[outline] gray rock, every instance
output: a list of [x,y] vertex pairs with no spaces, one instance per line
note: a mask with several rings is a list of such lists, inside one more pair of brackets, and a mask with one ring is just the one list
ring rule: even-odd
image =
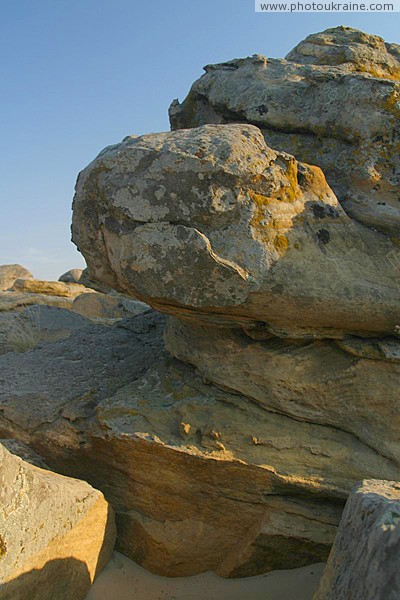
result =
[[127,138],[120,144],[107,148],[79,175],[74,202],[73,239],[85,257],[92,277],[110,286],[139,298],[161,311],[186,318],[231,326],[254,327],[263,321],[276,335],[340,337],[346,332],[361,335],[381,333],[392,334],[399,321],[400,286],[391,260],[400,260],[400,249],[388,238],[359,224],[346,214],[318,168],[299,163],[291,156],[272,150],[266,145],[260,130],[252,125],[209,125],[195,129]]
[[0,291],[10,290],[13,286],[15,281],[20,278],[23,279],[32,279],[33,277],[31,273],[26,269],[22,266],[17,264],[13,264],[9,265],[0,265]]
[[61,282],[68,283],[80,283],[80,279],[82,275],[83,271],[82,269],[71,269],[59,277],[59,281]]
[[0,354],[11,351],[26,351],[30,350],[37,345],[44,342],[51,342],[68,337],[72,331],[85,327],[91,323],[91,321],[80,315],[72,311],[54,306],[44,305],[32,305],[21,311],[16,311],[0,312]]
[[[269,146],[292,153],[298,160],[321,167],[340,202],[349,215],[368,226],[398,239],[400,228],[400,210],[398,201],[400,184],[400,83],[400,46],[384,43],[383,39],[346,27],[338,27],[309,37],[289,53],[286,60],[256,56],[204,67],[206,73],[194,83],[185,101],[181,104],[175,100],[170,107],[170,121],[173,129],[199,126],[208,123],[248,122],[260,126]],[[398,263],[393,264],[399,278]]]
[[102,570],[112,552],[115,539],[115,525],[112,511],[102,494],[85,482],[65,477],[37,467],[10,453],[4,446],[0,445],[0,481],[1,499],[0,524],[0,600],[24,600],[28,598],[35,600],[69,600],[73,598],[84,600],[96,575]]
[[366,600],[398,600],[400,587],[399,553],[400,549],[400,483],[387,481],[364,481],[355,488],[348,500],[340,524],[338,533],[314,600],[348,600],[352,598]]

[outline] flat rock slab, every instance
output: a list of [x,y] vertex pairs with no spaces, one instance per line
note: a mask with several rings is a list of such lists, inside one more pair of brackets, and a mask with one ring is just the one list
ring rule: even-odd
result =
[[65,477],[26,462],[0,445],[0,485],[1,495],[0,518],[0,599],[5,600],[25,600],[29,598],[35,600],[84,600],[96,576],[102,569],[111,555],[115,539],[115,528],[113,512],[101,493],[85,482]]
[[76,296],[85,292],[90,293],[94,293],[94,290],[87,289],[85,286],[77,283],[67,283],[59,281],[51,281],[32,279],[17,279],[14,283],[12,290],[18,292],[40,294],[70,298],[75,298]]
[[63,297],[64,296],[51,295],[40,293],[21,292],[11,291],[7,291],[3,292],[0,292],[0,312],[25,309],[29,305],[44,304],[51,306],[56,306],[62,308],[72,308],[73,298]]
[[397,600],[400,596],[400,482],[372,480],[363,482],[357,486],[350,496],[345,507],[336,539],[314,600],[348,600],[352,598],[366,600]]

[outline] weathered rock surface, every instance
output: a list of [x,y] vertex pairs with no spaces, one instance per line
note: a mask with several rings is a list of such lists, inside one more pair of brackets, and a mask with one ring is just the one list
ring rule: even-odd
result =
[[4,292],[0,292],[0,312],[4,312],[17,310],[21,310],[32,305],[45,305],[68,309],[72,308],[73,298],[69,298],[61,296],[55,296],[42,293],[29,293],[10,291],[6,291]]
[[42,456],[51,468],[68,475],[85,479],[103,492],[116,511],[119,549],[147,568],[162,574],[176,576],[211,570],[225,576],[244,576],[279,568],[299,566],[325,559],[333,541],[343,504],[354,482],[365,477],[399,479],[400,469],[396,464],[349,433],[322,424],[308,423],[275,413],[239,394],[219,389],[208,383],[192,367],[165,355],[162,340],[163,316],[149,312],[119,323],[114,327],[94,325],[72,333],[68,339],[45,345],[22,355],[8,354],[0,357],[0,436],[21,439]]
[[348,600],[352,598],[366,600],[395,600],[399,599],[400,581],[399,557],[400,553],[400,483],[385,481],[364,481],[353,491],[348,500],[340,524],[339,530],[326,567],[314,600]]
[[267,146],[259,129],[249,125],[210,125],[194,129],[126,138],[122,143],[106,148],[79,176],[74,200],[73,239],[85,257],[91,274],[96,279],[145,301],[161,311],[198,321],[203,320],[216,324],[253,327],[266,322],[268,330],[278,335],[340,337],[346,332],[361,335],[392,334],[399,322],[400,290],[398,277],[391,261],[400,259],[400,248],[389,238],[362,225],[348,216],[327,184],[321,170],[298,162],[292,156],[272,150]]
[[132,299],[125,295],[115,292],[106,294],[100,293],[95,294],[89,293],[82,294],[76,297],[72,307],[73,311],[90,319],[105,319],[112,320],[126,318],[142,313],[150,309],[148,305]]
[[165,337],[167,350],[176,358],[195,365],[208,380],[242,394],[269,410],[288,415],[296,419],[328,425],[350,432],[378,453],[387,456],[400,466],[400,412],[400,339],[372,340],[353,339],[357,342],[357,353],[351,340],[337,343],[333,340],[322,340],[302,342],[271,337],[265,340],[253,340],[240,331],[224,330],[185,323],[177,319],[170,319]]
[[31,273],[27,269],[20,265],[16,264],[9,265],[0,265],[0,291],[9,290],[13,285],[16,280],[21,278],[26,279],[32,279],[33,277]]
[[68,337],[72,331],[78,330],[91,324],[91,321],[83,316],[69,310],[47,305],[33,305],[22,311],[9,311],[0,313],[0,354],[11,351],[26,351],[31,349],[37,345],[44,342],[51,342]]
[[60,282],[69,283],[79,283],[82,275],[83,271],[82,269],[71,269],[60,276],[59,279]]
[[29,597],[35,600],[69,600],[73,598],[84,600],[96,575],[101,571],[111,554],[115,539],[115,526],[112,510],[101,493],[85,482],[61,476],[28,463],[8,451],[4,446],[0,445],[0,596],[1,600],[24,600]]
[[14,283],[12,291],[23,293],[29,293],[63,297],[70,298],[74,298],[80,294],[85,293],[94,293],[94,291],[86,288],[84,285],[73,283],[66,283],[59,281],[55,282],[51,281],[33,279],[29,280],[21,279],[17,279]]
[[[290,152],[299,160],[321,167],[345,211],[361,223],[398,239],[400,230],[400,209],[398,200],[400,184],[400,46],[386,43],[381,38],[346,27],[340,27],[307,37],[285,59],[268,59],[259,55],[204,67],[206,73],[194,83],[185,101],[181,104],[175,100],[169,109],[172,129],[194,127],[208,123],[249,122],[261,128],[269,146]],[[398,257],[388,253],[387,260],[400,277]]]

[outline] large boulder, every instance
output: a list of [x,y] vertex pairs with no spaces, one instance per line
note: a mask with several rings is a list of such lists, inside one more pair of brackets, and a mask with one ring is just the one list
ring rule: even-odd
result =
[[399,599],[400,578],[400,483],[387,481],[364,481],[357,486],[348,499],[340,524],[338,533],[314,600],[347,600],[351,598],[363,600],[395,600]]
[[[205,74],[194,83],[185,101],[181,104],[175,100],[169,109],[172,129],[194,127],[208,123],[248,122],[260,126],[269,146],[292,153],[298,160],[320,166],[346,212],[359,222],[398,239],[400,230],[399,186],[400,182],[400,46],[386,43],[378,36],[370,35],[348,27],[338,27],[308,37],[283,59],[268,59],[260,55],[205,67]],[[387,259],[399,276],[399,261],[389,253]]]
[[399,322],[400,288],[392,260],[400,261],[400,248],[393,240],[361,224],[347,215],[318,168],[300,163],[292,156],[268,148],[260,129],[250,125],[206,125],[199,128],[127,138],[121,143],[107,148],[79,175],[74,202],[73,239],[84,256],[94,278],[140,299],[162,311],[188,319],[232,326],[256,327],[266,323],[272,334],[295,336],[341,337],[346,333],[362,335],[393,334]]
[[32,279],[33,277],[31,273],[27,269],[20,265],[16,264],[12,264],[8,265],[0,265],[0,291],[3,291],[11,289],[17,279]]
[[10,453],[4,446],[0,444],[0,493],[1,499],[0,522],[0,600],[24,600],[28,598],[35,600],[84,600],[94,579],[105,565],[113,549],[115,538],[115,528],[113,512],[101,493],[85,482],[69,478],[35,466]]
[[72,332],[70,337],[20,355],[9,353],[0,357],[0,435],[24,441],[43,457],[52,469],[67,475],[84,479],[102,491],[115,509],[118,529],[118,549],[154,572],[172,576],[181,576],[212,570],[224,576],[247,576],[275,569],[294,567],[325,560],[335,536],[343,505],[355,481],[365,478],[385,477],[392,480],[400,478],[400,466],[352,434],[330,425],[313,423],[272,412],[261,403],[252,402],[244,395],[215,387],[191,366],[167,356],[163,348],[162,332],[165,318],[153,312],[147,312],[112,326],[94,325]]

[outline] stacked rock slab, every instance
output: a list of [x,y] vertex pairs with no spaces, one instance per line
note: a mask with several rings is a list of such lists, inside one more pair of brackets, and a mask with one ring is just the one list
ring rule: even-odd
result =
[[385,481],[364,481],[356,487],[350,496],[345,507],[336,539],[314,600],[347,600],[351,598],[359,598],[365,600],[395,600],[399,597],[400,581],[399,561],[400,541],[400,483]]
[[8,353],[0,357],[0,436],[23,440],[42,456],[53,470],[85,480],[102,491],[115,510],[118,530],[118,549],[152,571],[169,576],[183,576],[212,570],[224,576],[248,576],[274,569],[295,567],[325,560],[335,536],[344,502],[355,481],[365,477],[395,479],[400,477],[400,466],[352,434],[335,427],[296,419],[274,412],[242,395],[213,385],[191,366],[168,356],[163,348],[162,332],[165,318],[150,310],[114,326],[92,325],[72,331],[69,337],[22,354]]
[[[208,506],[222,515],[222,501],[207,484],[201,487],[204,503],[195,507],[202,526],[195,529],[192,513],[180,530],[180,508],[169,504],[156,513],[149,505],[142,485],[136,503],[141,504],[120,521],[125,531],[135,531],[138,542],[125,545],[134,558],[161,572],[156,548],[167,547],[169,575],[211,569],[226,575],[247,575],[272,569],[271,556],[275,555],[274,569],[320,559],[331,540],[326,524],[335,527],[333,512],[339,511],[354,481],[382,465],[386,478],[399,479],[400,451],[398,439],[400,392],[400,251],[398,83],[399,47],[351,29],[339,28],[309,37],[284,60],[268,60],[259,56],[208,67],[183,104],[174,103],[170,112],[174,132],[125,138],[121,143],[107,148],[79,175],[74,203],[73,239],[87,261],[89,277],[134,297],[171,316],[165,336],[167,350],[179,361],[172,363],[179,371],[195,366],[194,376],[204,378],[200,395],[185,385],[171,401],[172,364],[157,365],[130,392],[134,413],[118,410],[119,401],[126,407],[125,389],[100,414],[105,426],[153,436],[153,458],[149,452],[145,468],[151,473],[160,439],[168,445],[169,459],[164,463],[171,495],[189,498],[186,467],[182,458],[194,452],[209,475],[212,470],[205,457],[230,457],[247,464],[247,490],[253,490],[261,466],[284,478],[285,489],[264,482],[262,509],[244,530],[232,529],[238,551],[234,555],[222,544],[225,563],[214,550],[213,565],[201,558],[208,539],[216,544],[222,521],[214,521],[210,536]],[[302,535],[293,522],[288,500],[307,512],[309,522],[325,523]],[[153,398],[169,409],[150,416]],[[173,411],[190,399],[191,410]],[[225,413],[218,402],[237,407]],[[235,473],[227,487],[234,488]]]
[[84,600],[95,577],[105,565],[113,549],[115,538],[115,525],[112,511],[102,494],[83,481],[67,478],[24,461],[0,444],[0,484],[1,494],[0,517],[0,599],[5,600],[24,600],[29,597],[35,600],[69,600],[73,598]]

